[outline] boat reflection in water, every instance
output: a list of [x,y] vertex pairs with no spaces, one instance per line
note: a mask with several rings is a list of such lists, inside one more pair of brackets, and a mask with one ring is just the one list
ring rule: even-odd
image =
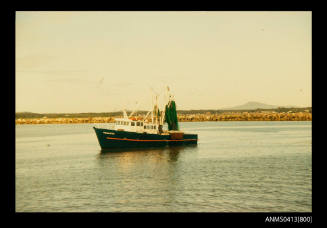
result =
[[148,157],[161,158],[164,156],[168,156],[167,158],[172,161],[177,161],[180,152],[188,151],[189,150],[195,149],[197,148],[197,144],[189,144],[191,145],[183,146],[179,146],[169,147],[159,148],[155,147],[151,148],[132,148],[128,149],[124,148],[108,149],[102,149],[100,150],[99,159],[104,159],[112,157],[115,158],[120,157],[128,159],[137,159],[143,157]]
[[196,144],[190,144],[188,145],[178,146],[170,147],[172,146],[162,147],[157,147],[139,148],[119,148],[105,149],[101,149],[100,152],[103,155],[110,153],[125,152],[143,152],[148,153],[152,151],[181,151],[184,149],[193,148],[197,148],[198,145]]
[[143,148],[123,149],[102,149],[100,153],[98,154],[98,158],[106,168],[109,163],[113,165],[110,167],[117,167],[118,169],[123,168],[121,169],[137,168],[137,166],[142,166],[144,167],[157,166],[160,162],[162,166],[165,163],[170,163],[177,162],[180,155],[184,153],[189,153],[187,152],[193,153],[197,151],[197,144],[193,145],[183,146],[168,147],[160,148]]

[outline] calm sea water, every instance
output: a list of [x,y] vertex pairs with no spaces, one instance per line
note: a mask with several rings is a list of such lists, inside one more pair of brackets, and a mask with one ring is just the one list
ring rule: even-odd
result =
[[99,146],[92,126],[107,127],[111,124],[16,125],[16,212],[23,212],[192,212],[312,212],[312,122],[195,122],[193,123],[179,123],[185,132],[196,133],[200,136],[197,147],[182,147],[108,153],[102,153]]

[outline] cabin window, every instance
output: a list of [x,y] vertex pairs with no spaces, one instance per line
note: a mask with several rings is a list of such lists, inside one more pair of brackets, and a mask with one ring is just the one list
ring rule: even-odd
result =
[[156,126],[154,126],[154,129],[156,129]]
[[140,126],[140,122],[137,122],[137,126]]
[[135,126],[135,122],[131,122],[131,126]]
[[144,126],[144,129],[146,129],[146,126]]
[[143,122],[139,123],[142,125],[140,126],[143,126]]

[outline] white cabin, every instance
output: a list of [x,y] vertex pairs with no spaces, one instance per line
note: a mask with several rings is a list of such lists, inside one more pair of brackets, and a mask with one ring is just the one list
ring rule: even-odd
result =
[[144,132],[152,134],[158,134],[159,132],[159,124],[144,122],[146,121],[127,119],[129,118],[119,118],[115,119],[115,124],[114,129],[120,131],[125,131],[142,133]]

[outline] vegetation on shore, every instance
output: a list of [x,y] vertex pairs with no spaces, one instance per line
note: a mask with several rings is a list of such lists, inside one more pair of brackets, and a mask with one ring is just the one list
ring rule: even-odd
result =
[[[178,121],[183,122],[220,121],[312,121],[312,107],[308,108],[288,108],[268,109],[246,110],[183,110],[177,111],[178,117]],[[16,113],[16,124],[58,124],[81,123],[113,123],[115,118],[122,117],[122,112],[94,113],[75,113],[49,114],[29,113],[25,112],[23,113]],[[139,111],[137,115],[138,119],[143,119],[147,112],[145,111]]]

